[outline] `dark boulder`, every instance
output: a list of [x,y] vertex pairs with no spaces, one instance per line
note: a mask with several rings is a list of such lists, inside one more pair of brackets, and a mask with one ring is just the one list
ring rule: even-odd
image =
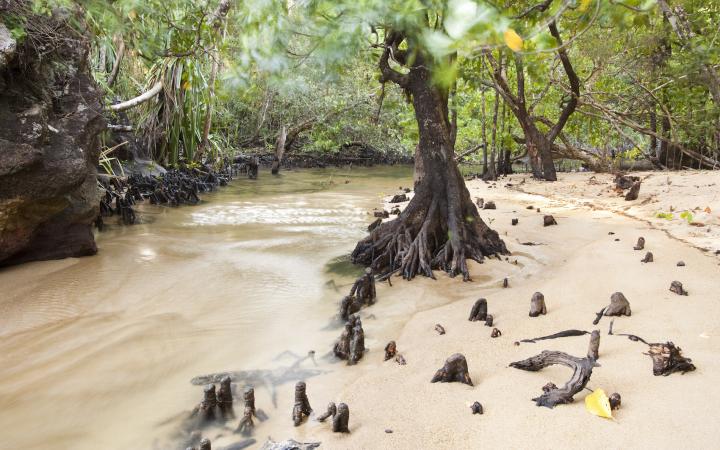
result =
[[106,126],[102,114],[101,92],[92,79],[88,65],[89,42],[85,34],[71,28],[70,17],[32,15],[29,3],[20,1],[13,11],[27,15],[27,21],[43,22],[53,32],[36,38],[48,40],[47,47],[55,50],[38,55],[37,40],[28,38],[18,44],[13,55],[5,51],[0,66],[0,266],[35,260],[54,259],[95,254],[97,250],[91,226],[98,214],[99,196],[96,180],[99,149],[98,135]]

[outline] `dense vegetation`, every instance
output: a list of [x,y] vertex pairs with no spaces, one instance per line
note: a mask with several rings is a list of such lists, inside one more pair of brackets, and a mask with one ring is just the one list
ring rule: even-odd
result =
[[92,70],[97,81],[106,91],[107,106],[147,93],[145,102],[132,102],[107,115],[113,125],[131,126],[157,161],[167,165],[213,159],[247,148],[274,151],[279,137],[286,133],[295,151],[337,152],[348,142],[360,142],[379,149],[413,153],[419,137],[408,91],[380,73],[378,65],[385,50],[394,48],[388,33],[401,28],[418,43],[402,40],[386,61],[387,68],[398,74],[408,73],[407,62],[417,57],[420,46],[432,60],[432,81],[447,91],[456,152],[470,161],[485,161],[491,176],[526,156],[536,175],[553,179],[552,160],[577,159],[594,168],[608,169],[622,158],[650,160],[656,167],[715,167],[720,146],[719,3],[696,0],[549,0],[486,2],[470,0],[410,0],[398,3],[379,0],[248,0],[42,1],[13,9],[3,20],[19,42],[36,39],[30,15],[51,15],[58,6],[74,12],[67,17],[82,32],[92,35]]

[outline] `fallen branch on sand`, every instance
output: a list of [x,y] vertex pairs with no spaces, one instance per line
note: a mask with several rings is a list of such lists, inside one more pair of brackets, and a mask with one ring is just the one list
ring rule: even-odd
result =
[[608,334],[618,336],[626,336],[632,341],[645,343],[649,348],[648,353],[644,353],[653,359],[653,374],[656,376],[667,376],[675,372],[680,372],[683,374],[690,371],[694,371],[696,368],[692,363],[691,359],[682,356],[681,349],[669,341],[665,343],[649,343],[638,336],[630,334],[613,334],[613,325],[614,321],[611,321],[609,328]]
[[598,366],[594,358],[581,358],[575,357],[563,352],[555,351],[544,351],[540,354],[524,360],[511,363],[510,366],[521,370],[530,371],[538,371],[546,367],[553,365],[563,365],[573,369],[573,374],[569,381],[561,388],[547,385],[542,395],[532,399],[537,405],[552,408],[558,404],[565,404],[573,401],[573,396],[584,389],[591,376],[593,368]]

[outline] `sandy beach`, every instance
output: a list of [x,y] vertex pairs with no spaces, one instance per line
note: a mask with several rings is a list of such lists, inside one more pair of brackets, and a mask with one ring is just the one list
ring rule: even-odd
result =
[[[502,235],[512,255],[502,261],[493,259],[472,267],[473,282],[467,284],[439,273],[437,282],[421,277],[408,283],[394,277],[392,288],[385,283],[378,286],[378,304],[361,312],[369,351],[358,366],[346,368],[356,374],[355,381],[333,394],[329,376],[310,381],[307,390],[318,415],[329,401],[345,401],[350,407],[350,435],[331,434],[329,426],[312,421],[294,430],[290,425],[284,430],[299,441],[321,441],[324,448],[368,449],[469,448],[708,448],[715,445],[714,432],[720,423],[714,406],[720,398],[720,324],[720,260],[714,253],[720,246],[720,173],[646,173],[638,201],[627,202],[612,191],[612,175],[583,173],[562,174],[557,183],[543,183],[518,174],[489,185],[477,179],[469,183],[472,196],[495,201],[498,209],[481,211],[481,216]],[[541,336],[572,328],[601,331],[600,358],[587,387],[622,394],[622,406],[612,421],[591,415],[584,407],[585,390],[575,396],[575,403],[550,409],[536,406],[531,400],[549,380],[562,387],[572,374],[568,368],[554,366],[535,373],[508,368],[508,364],[550,349],[584,357],[590,338],[583,336],[514,345],[520,339]],[[635,333],[650,342],[674,341],[698,368],[695,372],[654,377],[646,345],[607,334],[610,318],[604,317],[597,326],[591,325],[597,311],[608,304],[611,293],[621,290],[632,304],[632,317],[615,318],[615,333]],[[474,387],[456,383],[429,383],[446,358],[456,352],[466,355]],[[487,297],[488,308],[503,336],[492,340],[490,328],[467,319],[474,301]],[[528,317],[530,299],[535,290],[544,293],[549,314],[535,318]],[[383,362],[383,347],[394,338],[408,365]],[[399,329],[382,329],[372,317],[396,317],[404,314],[408,321]],[[681,281],[690,294],[681,297],[667,290],[673,280]],[[694,220],[703,222],[705,227],[691,226],[677,213],[693,209]],[[485,415],[471,415],[470,406],[476,400],[483,404]],[[559,225],[543,228],[543,214],[553,214]],[[657,211],[669,212],[671,205],[676,212],[673,220],[655,218]],[[644,252],[632,250],[640,235],[647,240]],[[654,263],[640,262],[647,250],[654,253]],[[281,396],[290,409],[292,385]],[[438,322],[448,331],[441,336],[433,330]],[[510,288],[502,289],[502,278],[509,277]],[[519,218],[518,226],[511,226],[511,218]]]

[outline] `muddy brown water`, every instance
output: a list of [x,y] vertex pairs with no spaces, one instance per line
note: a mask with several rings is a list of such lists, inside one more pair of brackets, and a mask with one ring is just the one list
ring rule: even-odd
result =
[[[271,421],[289,421],[289,411],[276,411],[277,384],[291,390],[295,378],[341,370],[326,355],[340,329],[333,319],[338,302],[360,270],[347,262],[347,256],[373,219],[367,213],[381,204],[381,197],[412,183],[412,171],[408,166],[294,171],[275,177],[263,171],[257,181],[238,179],[229,186],[204,196],[201,205],[174,208],[145,205],[140,207],[144,223],[128,227],[112,225],[98,237],[99,254],[93,257],[33,263],[0,270],[0,449],[128,449],[175,448],[174,434],[181,419],[202,397],[202,388],[189,383],[194,376],[216,372],[262,370],[256,374],[258,405],[269,413]],[[286,369],[311,350],[317,350],[314,360],[300,363],[299,372]]]

